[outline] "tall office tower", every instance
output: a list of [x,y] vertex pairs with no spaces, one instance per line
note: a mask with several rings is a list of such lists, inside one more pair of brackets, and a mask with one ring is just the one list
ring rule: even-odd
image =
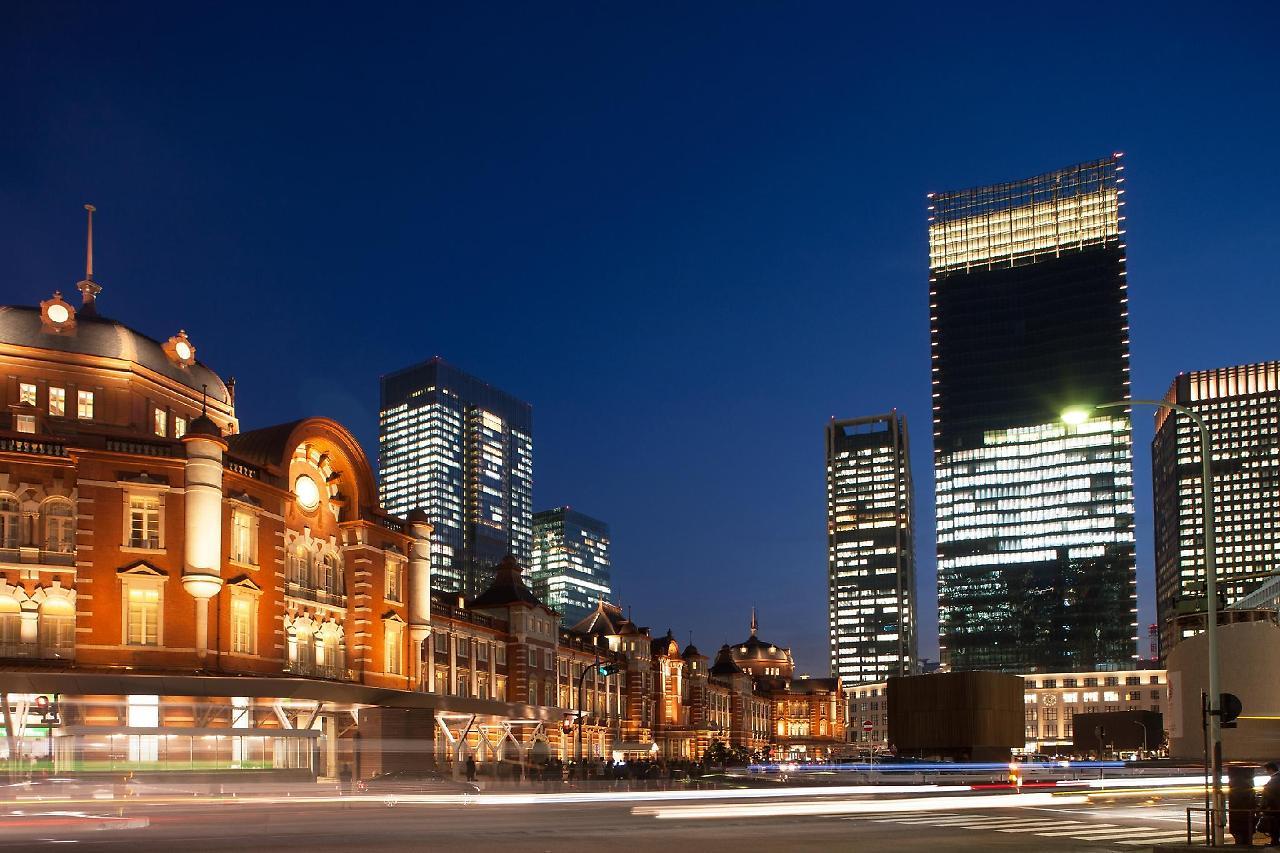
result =
[[380,491],[384,509],[401,516],[418,507],[426,511],[432,524],[432,585],[442,591],[476,594],[487,586],[494,567],[509,553],[526,566],[531,558],[532,522],[532,406],[462,371],[438,358],[382,376],[380,414]]
[[[1178,374],[1165,399],[1193,410],[1205,419],[1211,440],[1217,590],[1225,606],[1249,606],[1251,596],[1265,584],[1276,567],[1280,521],[1280,361]],[[1162,657],[1180,638],[1173,619],[1180,612],[1205,610],[1200,436],[1191,419],[1158,409],[1152,450],[1155,515],[1157,608]]]
[[559,613],[565,626],[576,625],[595,610],[599,601],[608,601],[612,598],[610,539],[608,524],[567,507],[560,507],[533,514],[533,558],[531,568],[531,587],[538,597]]
[[848,420],[831,420],[826,429],[830,657],[832,675],[847,684],[885,680],[889,677],[913,673],[918,648],[914,605],[914,544],[912,484],[906,418],[895,410],[887,414]]
[[1097,410],[1084,424],[1065,426],[1059,416],[1066,406],[1129,400],[1129,333],[1123,221],[1123,166],[1118,155],[1014,182],[929,195],[931,345],[940,619],[942,658],[955,670],[1068,671],[1131,663],[1137,651],[1136,588],[1131,431],[1128,408]]

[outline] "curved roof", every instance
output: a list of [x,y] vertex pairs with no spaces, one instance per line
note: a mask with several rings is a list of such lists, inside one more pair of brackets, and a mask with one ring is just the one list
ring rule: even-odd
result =
[[139,365],[188,387],[198,395],[207,384],[210,396],[226,404],[230,399],[226,385],[214,371],[198,361],[185,367],[172,361],[165,353],[161,343],[119,322],[82,310],[77,312],[71,331],[56,334],[45,331],[40,309],[36,306],[0,306],[0,343],[78,354],[125,360]]
[[788,649],[761,640],[753,633],[747,640],[731,648],[735,660],[740,663],[746,662],[791,663]]
[[743,670],[737,664],[734,660],[730,647],[725,644],[718,652],[714,663],[709,672],[714,675],[729,675],[742,674]]

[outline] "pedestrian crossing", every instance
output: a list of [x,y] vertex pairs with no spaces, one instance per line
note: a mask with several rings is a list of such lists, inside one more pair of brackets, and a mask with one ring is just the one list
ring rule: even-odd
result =
[[944,813],[846,816],[845,820],[913,826],[924,826],[1017,834],[1050,839],[1068,839],[1129,847],[1140,847],[1186,840],[1185,830],[1172,827],[1132,826],[1094,821],[1064,819],[1064,816],[1012,817],[1008,815],[991,815],[976,812],[968,814]]

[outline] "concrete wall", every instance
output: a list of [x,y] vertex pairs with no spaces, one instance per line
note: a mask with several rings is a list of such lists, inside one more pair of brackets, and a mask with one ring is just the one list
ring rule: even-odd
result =
[[[1280,720],[1259,720],[1242,718],[1264,716],[1280,717],[1280,627],[1268,622],[1221,625],[1218,631],[1221,691],[1236,694],[1243,702],[1242,717],[1237,728],[1223,730],[1223,760],[1271,760],[1280,757]],[[1200,634],[1182,640],[1170,651],[1167,661],[1168,677],[1171,694],[1167,719],[1171,755],[1176,759],[1203,760],[1203,738],[1201,724],[1201,691],[1207,688],[1208,676],[1207,637]]]

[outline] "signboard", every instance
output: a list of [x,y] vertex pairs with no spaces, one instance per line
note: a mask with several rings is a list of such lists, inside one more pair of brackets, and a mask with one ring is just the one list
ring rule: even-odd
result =
[[871,720],[864,720],[862,726],[864,732],[872,732],[874,727]]

